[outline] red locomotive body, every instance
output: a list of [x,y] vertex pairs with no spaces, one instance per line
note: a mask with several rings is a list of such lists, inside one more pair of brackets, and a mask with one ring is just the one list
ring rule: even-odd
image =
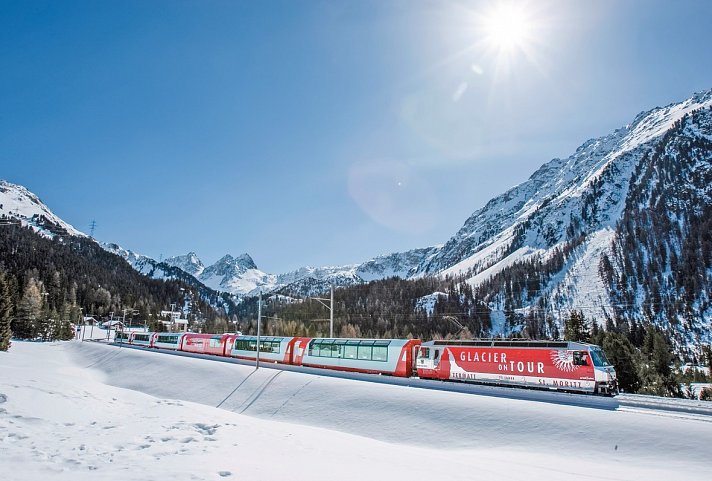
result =
[[416,363],[418,376],[422,378],[489,383],[582,392],[611,393],[616,391],[616,379],[614,370],[599,347],[588,344],[561,341],[473,340],[469,341],[431,341],[422,344]]

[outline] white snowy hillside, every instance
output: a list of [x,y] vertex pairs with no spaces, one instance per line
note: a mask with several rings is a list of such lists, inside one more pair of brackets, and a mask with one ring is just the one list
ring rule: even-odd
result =
[[66,234],[85,237],[85,235],[51,212],[47,206],[34,194],[24,187],[0,179],[0,217],[4,216],[9,219],[18,221],[25,226],[29,226],[36,232],[50,238],[58,234],[62,235]]
[[532,480],[569,481],[576,479],[632,481],[705,480],[710,470],[709,452],[712,434],[707,417],[631,409],[608,409],[420,389],[291,372],[168,355],[86,342],[51,344],[15,342],[9,352],[0,352],[0,460],[5,481],[113,481],[238,480],[245,481],[291,479],[360,481],[364,479]]
[[[669,242],[668,255],[684,256],[681,248],[692,224],[699,221],[699,213],[711,205],[708,179],[712,170],[712,150],[709,145],[712,135],[712,91],[705,91],[679,103],[639,114],[632,123],[606,136],[587,141],[566,159],[555,159],[544,165],[526,181],[489,202],[470,217],[459,231],[435,254],[419,265],[417,275],[465,274],[495,310],[503,310],[507,301],[516,308],[541,308],[553,311],[576,309],[600,320],[613,316],[624,303],[635,309],[643,309],[635,303],[636,295],[644,297],[644,292],[630,294],[628,299],[611,299],[611,293],[627,271],[625,256],[636,250],[636,239],[631,239],[628,249],[614,250],[614,242],[622,239],[621,224],[628,216],[646,216],[640,210],[652,211],[659,203],[640,195],[634,199],[629,191],[633,185],[643,191],[652,183],[668,183],[671,189],[698,179],[699,189],[676,194],[674,202],[684,210],[679,214],[660,212],[678,225],[677,240]],[[702,295],[698,318],[709,318],[708,298]],[[497,287],[508,284],[519,291],[511,297]],[[652,289],[640,275],[636,286],[647,292]],[[663,290],[673,282],[662,279],[658,288]],[[606,267],[604,257],[608,258],[611,267],[607,275],[602,274]],[[661,264],[660,269],[674,270],[675,266]],[[652,173],[644,175],[646,167],[660,175],[656,178]],[[651,253],[642,252],[641,257],[651,260]],[[531,282],[524,280],[528,272],[533,272]]]

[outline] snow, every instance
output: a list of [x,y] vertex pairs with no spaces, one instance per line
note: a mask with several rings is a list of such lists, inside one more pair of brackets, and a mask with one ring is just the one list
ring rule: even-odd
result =
[[639,480],[697,479],[710,468],[708,448],[712,439],[709,418],[585,407],[394,386],[263,368],[256,371],[251,367],[77,341],[51,344],[14,342],[9,353],[0,353],[0,455],[4,480],[214,480],[225,479],[258,480],[294,479],[341,480],[384,479],[484,479],[547,480],[596,479]]
[[416,299],[415,304],[416,309],[422,310],[426,312],[428,316],[432,316],[434,311],[435,305],[441,298],[446,298],[448,297],[447,293],[437,291],[433,293]]
[[43,216],[50,221],[66,230],[71,235],[83,237],[86,236],[51,212],[39,198],[24,187],[0,179],[0,214],[4,214],[11,218],[19,219],[23,225],[29,225],[37,232],[47,237],[51,238],[55,235],[48,230],[37,225],[33,220],[33,216]]
[[[581,248],[581,254],[575,257],[570,268],[564,271],[564,276],[560,282],[556,282],[555,297],[563,300],[560,304],[564,309],[568,308],[581,310],[588,319],[594,318],[600,320],[604,319],[613,312],[608,293],[608,287],[599,274],[600,258],[610,250],[610,246],[615,236],[615,232],[610,227],[593,232]],[[576,303],[568,306],[566,300],[576,299]]]

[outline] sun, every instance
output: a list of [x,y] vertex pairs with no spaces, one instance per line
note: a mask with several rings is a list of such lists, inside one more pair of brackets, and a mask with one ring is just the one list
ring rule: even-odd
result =
[[517,50],[525,50],[531,41],[532,21],[527,12],[523,4],[507,4],[499,3],[488,13],[484,15],[481,20],[485,42],[490,46],[501,51],[510,52]]

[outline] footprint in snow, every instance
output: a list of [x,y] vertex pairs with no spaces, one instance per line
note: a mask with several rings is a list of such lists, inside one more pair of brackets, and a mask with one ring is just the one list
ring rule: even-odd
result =
[[218,474],[222,477],[227,477],[232,475],[233,474],[229,471],[219,471]]
[[215,433],[220,426],[220,425],[217,424],[213,425],[209,425],[202,423],[196,423],[192,425],[196,430],[200,432],[204,435],[211,435],[215,434]]
[[5,394],[1,393],[0,394],[0,404],[5,403],[7,400],[7,396]]

